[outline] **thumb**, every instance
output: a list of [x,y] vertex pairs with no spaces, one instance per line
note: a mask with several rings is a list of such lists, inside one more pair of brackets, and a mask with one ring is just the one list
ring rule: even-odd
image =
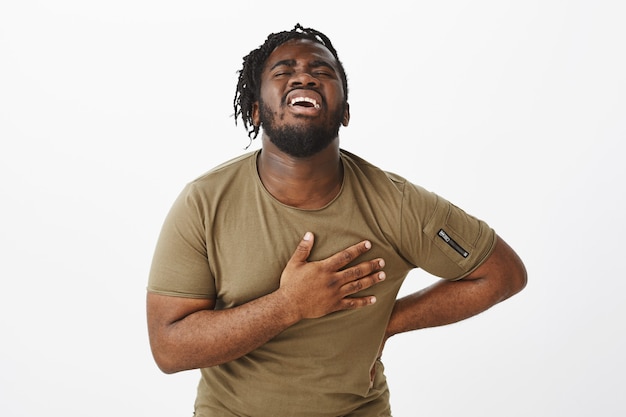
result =
[[306,232],[304,236],[299,243],[291,258],[292,261],[299,262],[306,262],[310,254],[314,241],[314,235],[310,232]]

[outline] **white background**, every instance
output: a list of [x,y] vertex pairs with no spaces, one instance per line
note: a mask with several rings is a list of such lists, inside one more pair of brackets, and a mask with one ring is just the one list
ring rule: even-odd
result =
[[[150,357],[145,321],[145,287],[154,244],[165,214],[184,184],[222,161],[242,153],[248,142],[242,126],[234,127],[232,101],[242,57],[263,42],[268,33],[292,28],[296,21],[329,34],[346,68],[350,81],[351,125],[341,131],[342,146],[443,196],[491,224],[521,255],[529,271],[529,286],[517,296],[479,316],[459,324],[400,336],[389,341],[385,357],[395,416],[616,416],[625,414],[624,258],[626,193],[623,142],[626,136],[626,15],[623,1],[566,0],[399,2],[288,2],[240,1],[230,2],[119,0],[107,1],[0,1],[0,335],[0,416],[191,416],[198,372],[161,375]],[[433,279],[418,271],[409,275],[404,293],[424,286]]]

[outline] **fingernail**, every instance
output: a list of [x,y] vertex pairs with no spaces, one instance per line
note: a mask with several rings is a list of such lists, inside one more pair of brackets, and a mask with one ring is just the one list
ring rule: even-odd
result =
[[310,240],[312,235],[311,234],[310,232],[306,232],[303,238],[303,240],[308,241]]
[[367,241],[366,240],[365,245],[366,249],[370,249],[372,245],[371,246],[371,242]]
[[385,266],[385,262],[382,258],[379,262],[379,265],[381,268]]
[[372,304],[376,303],[376,297],[372,296],[371,298],[370,296],[370,303]]
[[385,279],[386,278],[386,274],[383,272],[381,272],[378,276],[379,280],[381,280],[381,281]]

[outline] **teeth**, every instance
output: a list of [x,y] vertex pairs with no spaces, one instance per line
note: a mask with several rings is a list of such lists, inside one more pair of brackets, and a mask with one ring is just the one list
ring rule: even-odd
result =
[[313,104],[313,106],[317,109],[321,108],[320,107],[320,106],[317,102],[317,101],[311,98],[305,97],[296,97],[291,100],[290,104],[292,107],[295,103],[300,102],[307,102]]

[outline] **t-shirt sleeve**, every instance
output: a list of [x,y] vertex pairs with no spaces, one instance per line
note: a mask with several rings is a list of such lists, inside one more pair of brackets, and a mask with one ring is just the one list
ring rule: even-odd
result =
[[407,182],[404,191],[402,213],[402,242],[403,250],[409,261],[418,267],[435,276],[451,280],[461,279],[480,266],[491,253],[495,246],[496,234],[485,222],[472,216],[443,198]]
[[148,283],[148,291],[166,295],[194,298],[214,298],[216,293],[214,279],[211,273],[207,255],[204,212],[202,199],[194,186],[190,183],[179,195],[166,217],[157,242],[150,271]]

